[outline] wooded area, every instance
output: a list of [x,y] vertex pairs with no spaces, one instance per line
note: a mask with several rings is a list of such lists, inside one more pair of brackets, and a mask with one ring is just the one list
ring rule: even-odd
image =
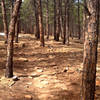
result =
[[0,100],[100,100],[100,59],[100,35],[99,37],[100,29],[100,24],[99,26],[100,18],[100,0],[0,0],[0,59]]

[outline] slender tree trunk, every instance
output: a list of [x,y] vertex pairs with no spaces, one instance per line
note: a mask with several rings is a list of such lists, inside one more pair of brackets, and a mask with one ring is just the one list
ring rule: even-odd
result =
[[47,8],[46,13],[46,29],[47,39],[49,39],[49,10],[48,3],[49,5],[49,0],[47,0],[46,4]]
[[21,3],[21,0],[16,0],[13,11],[11,19],[9,26],[9,30],[8,39],[7,52],[7,59],[6,68],[5,77],[9,78],[13,76],[13,46],[14,34],[15,26],[17,18]]
[[98,19],[97,24],[97,30],[98,36],[100,31],[99,31],[100,19],[100,1],[98,0],[97,3],[98,1],[97,10],[97,21]]
[[40,34],[39,26],[39,22],[38,9],[37,5],[38,6],[37,4],[37,0],[34,0],[34,7],[35,13],[36,25],[36,34],[35,35],[37,39],[40,39]]
[[97,5],[99,0],[86,0],[87,5],[88,13],[86,13],[86,20],[85,35],[84,50],[83,65],[82,83],[82,100],[94,100],[95,94],[95,87],[96,83],[95,85],[96,77],[96,71],[97,57],[97,53],[98,37],[98,31],[97,27],[98,29],[97,24],[98,20],[97,19],[97,12],[96,14],[97,10]]
[[56,26],[56,41],[59,41],[60,33],[61,33],[61,29],[60,16],[60,0],[58,0],[56,4],[57,4],[57,12],[56,21],[57,19],[56,23],[57,21]]
[[3,19],[4,31],[4,32],[6,36],[5,44],[6,42],[7,44],[8,38],[8,29],[7,20],[6,11],[5,4],[4,0],[1,0],[2,11]]
[[80,24],[80,4],[79,0],[78,1],[78,39],[82,38],[81,37]]
[[62,0],[60,0],[60,6],[59,4],[60,8],[60,18],[61,30],[61,37],[63,40],[63,15],[62,4]]
[[18,13],[18,15],[15,28],[15,38],[16,36],[15,41],[17,44],[18,42],[19,31],[20,23],[20,15]]
[[55,12],[57,11],[56,8],[57,10],[56,5],[56,0],[54,0],[54,40],[56,40],[56,29],[57,31],[56,24],[57,24],[56,17],[57,13]]
[[65,0],[65,12],[64,25],[64,35],[63,44],[65,44],[67,40],[67,45],[69,45],[69,0]]
[[73,26],[74,28],[73,22],[73,18],[72,20],[72,29],[71,34],[72,32],[71,36],[72,40],[74,37],[74,30]]
[[74,20],[73,16],[70,17],[72,18],[71,25],[72,25],[71,32],[71,37],[73,40],[74,36],[74,29],[73,31],[74,27],[74,23],[73,25],[74,21],[72,20]]
[[11,0],[11,16],[12,16],[14,5],[14,4],[16,0]]
[[63,35],[64,33],[63,44],[67,43],[66,42],[66,32],[67,20],[67,2],[68,1],[64,0],[65,5],[64,18],[64,26],[63,29],[64,27],[63,31],[64,29],[63,33],[64,31]]
[[68,46],[69,44],[69,35],[70,31],[69,27],[71,26],[69,26],[70,22],[69,24],[70,18],[70,11],[69,13],[70,5],[70,0],[67,0],[67,38],[66,41]]
[[38,2],[38,11],[39,21],[39,25],[40,37],[40,42],[42,43],[39,45],[44,47],[45,46],[44,41],[44,37],[43,26],[43,22],[42,13],[42,9],[41,0],[36,1]]

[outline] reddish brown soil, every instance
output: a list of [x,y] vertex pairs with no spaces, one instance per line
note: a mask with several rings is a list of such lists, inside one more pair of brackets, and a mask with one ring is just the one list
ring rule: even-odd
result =
[[[4,78],[4,74],[6,59],[6,46],[3,42],[4,38],[0,37],[0,100],[31,100],[30,97],[33,100],[80,100],[81,82],[81,74],[82,74],[80,70],[82,66],[83,50],[83,44],[78,41],[77,39],[71,40],[70,44],[69,46],[65,45],[62,45],[62,42],[56,42],[51,38],[49,41],[45,40],[46,44],[44,48],[39,45],[40,43],[31,35],[26,34],[24,35],[21,34],[19,43],[14,46],[15,49],[14,54],[14,75],[17,75],[19,78],[19,80],[15,82],[10,79],[8,79]],[[96,96],[96,100],[100,100],[100,70],[97,73],[97,77]],[[97,65],[100,69],[100,60],[99,58],[98,60],[98,65]],[[67,66],[68,70],[69,71],[64,72]],[[99,53],[98,57],[100,58],[100,53]],[[100,48],[99,51],[100,52]]]

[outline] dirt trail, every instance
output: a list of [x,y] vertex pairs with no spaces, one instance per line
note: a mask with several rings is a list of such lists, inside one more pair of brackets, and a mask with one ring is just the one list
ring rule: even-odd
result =
[[[80,100],[81,82],[81,72],[79,69],[82,67],[83,45],[78,42],[78,40],[70,40],[72,41],[69,46],[61,44],[61,40],[60,42],[56,42],[52,40],[52,38],[48,41],[46,41],[46,46],[43,48],[39,46],[39,42],[34,39],[32,35],[26,35],[28,34],[24,35],[20,35],[20,42],[17,44],[15,44],[14,63],[14,74],[18,76],[19,80],[15,82],[10,79],[5,79],[3,76],[4,71],[5,67],[6,56],[5,47],[3,43],[2,38],[0,38],[0,55],[1,53],[0,57],[0,77],[1,75],[0,82],[0,100],[31,100],[32,97],[32,100]],[[96,100],[100,100],[100,83],[99,85],[100,79],[100,75],[98,71],[97,76],[97,82]],[[100,61],[98,61],[98,66],[100,66]]]

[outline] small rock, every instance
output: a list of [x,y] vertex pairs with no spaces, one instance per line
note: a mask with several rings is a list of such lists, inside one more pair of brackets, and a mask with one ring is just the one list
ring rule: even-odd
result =
[[28,59],[25,59],[24,62],[28,62]]
[[24,71],[27,71],[27,69],[24,69]]
[[44,80],[39,81],[44,85],[50,84],[47,82],[49,81]]
[[29,85],[26,85],[25,88],[29,88]]
[[49,76],[47,75],[41,75],[40,78],[45,78],[43,77],[47,78]]
[[32,82],[28,82],[30,83],[27,83],[27,85],[32,85]]
[[32,76],[28,76],[28,78],[32,79],[33,77]]
[[55,57],[53,55],[49,55],[50,60],[51,59]]
[[73,70],[70,70],[69,69],[68,74],[72,74],[76,71]]
[[14,81],[18,81],[19,80],[17,76],[13,76],[12,80]]
[[22,47],[25,47],[25,44],[22,44]]
[[42,69],[38,69],[37,72],[43,72],[43,70]]
[[21,43],[23,44],[20,44],[21,49],[22,48],[26,46],[25,43]]
[[24,97],[25,99],[23,100],[32,100],[32,96],[30,95],[25,95]]
[[69,69],[69,67],[66,67],[63,72],[67,72]]
[[19,60],[26,62],[28,62],[28,59],[24,58],[19,58]]

